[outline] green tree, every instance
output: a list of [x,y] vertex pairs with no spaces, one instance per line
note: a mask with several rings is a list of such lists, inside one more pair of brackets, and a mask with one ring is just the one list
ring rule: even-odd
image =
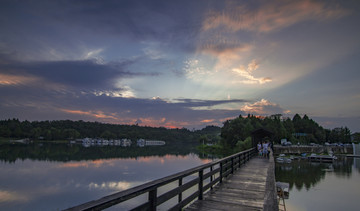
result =
[[39,127],[35,127],[37,128],[34,128],[31,130],[30,137],[36,139],[37,139],[41,136],[42,132],[42,129]]
[[109,139],[115,139],[116,137],[116,135],[108,130],[107,130],[103,132],[100,137],[102,138]]
[[207,136],[208,135],[201,135],[199,139],[199,142],[202,144],[207,144],[209,140]]
[[79,137],[80,137],[80,133],[77,130],[73,129],[65,129],[65,131],[64,129],[62,133],[64,134],[62,136],[66,138],[67,139],[75,139]]
[[352,134],[352,142],[356,143],[360,143],[360,133],[359,132],[355,132],[357,133]]

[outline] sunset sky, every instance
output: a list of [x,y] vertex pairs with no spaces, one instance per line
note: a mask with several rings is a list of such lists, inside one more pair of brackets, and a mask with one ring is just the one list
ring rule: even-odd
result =
[[306,114],[325,128],[348,126],[352,132],[360,132],[360,1],[354,0],[337,1],[333,0],[323,1],[308,0],[300,1],[279,0],[275,1],[229,1],[207,0],[155,1],[142,0],[120,1],[100,1],[64,0],[54,1],[40,0],[26,1],[0,0],[0,119],[15,118],[22,120],[80,120],[122,124],[132,124],[199,129],[207,125],[221,125],[225,120],[248,114],[261,115],[281,114],[292,117],[295,113]]

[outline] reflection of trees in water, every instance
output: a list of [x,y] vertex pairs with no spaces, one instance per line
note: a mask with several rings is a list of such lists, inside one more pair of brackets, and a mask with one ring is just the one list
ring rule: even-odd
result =
[[210,159],[212,160],[225,157],[223,154],[215,154],[205,153],[199,152],[198,155],[200,159]]
[[315,186],[319,181],[325,177],[325,171],[322,170],[326,168],[330,165],[328,164],[312,163],[305,161],[294,161],[289,164],[276,164],[275,171],[277,181],[286,182],[290,184],[290,191],[294,186],[300,191],[305,185],[306,191]]
[[136,158],[140,156],[164,156],[168,154],[173,155],[186,155],[192,152],[196,152],[194,145],[185,143],[173,143],[160,146],[155,146],[135,147],[137,146],[127,147],[114,146],[88,147],[86,148],[81,145],[77,144],[72,145],[68,144],[44,143],[33,143],[31,144],[2,144],[0,148],[0,160],[6,162],[14,162],[18,159],[25,160],[25,159],[40,160],[61,161],[65,162],[74,160],[78,161],[83,160],[91,160],[113,158]]
[[337,177],[344,178],[348,178],[351,176],[352,172],[352,166],[354,162],[354,160],[353,158],[341,157],[333,163],[334,171],[334,172]]
[[353,159],[344,157],[345,158],[340,158],[332,163],[322,163],[303,161],[294,161],[289,164],[282,164],[276,163],[275,172],[277,181],[286,182],[290,184],[290,190],[295,186],[297,190],[301,191],[304,186],[308,190],[313,187],[323,179],[324,179],[327,172],[333,172],[335,176],[340,177],[345,177],[347,178],[351,176],[352,171]]
[[354,158],[354,165],[358,172],[360,173],[360,158]]

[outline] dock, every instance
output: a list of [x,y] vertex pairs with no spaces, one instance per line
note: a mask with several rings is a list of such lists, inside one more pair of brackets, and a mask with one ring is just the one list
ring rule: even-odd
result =
[[312,155],[308,157],[308,160],[314,162],[329,163],[333,162],[336,158],[336,157],[328,155]]
[[223,210],[277,210],[278,208],[276,191],[275,190],[274,161],[271,155],[271,158],[254,157],[221,184],[217,186],[212,190],[205,194],[203,200],[198,200],[185,209],[186,211],[204,210],[208,211]]

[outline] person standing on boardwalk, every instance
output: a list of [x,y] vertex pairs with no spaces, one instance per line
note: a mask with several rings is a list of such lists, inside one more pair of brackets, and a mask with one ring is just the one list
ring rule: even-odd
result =
[[265,142],[264,141],[262,146],[263,150],[263,157],[267,157],[268,151],[268,144]]
[[262,145],[259,141],[257,145],[258,155],[261,156],[262,156]]

